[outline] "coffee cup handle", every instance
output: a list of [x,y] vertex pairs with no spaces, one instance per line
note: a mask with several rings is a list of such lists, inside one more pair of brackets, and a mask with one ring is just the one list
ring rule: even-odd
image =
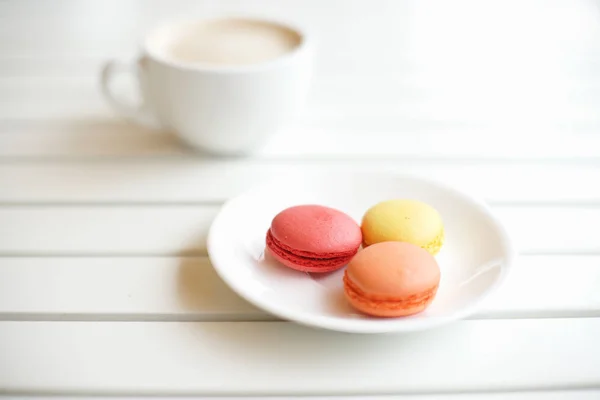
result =
[[[108,61],[104,66],[101,73],[101,87],[103,95],[110,106],[118,112],[121,116],[134,123],[155,127],[156,125],[146,108],[143,97],[139,89],[142,69],[143,67],[143,59],[141,58],[135,62],[131,63],[115,60]],[[121,74],[132,76],[134,82],[137,86],[140,99],[138,105],[124,100],[114,93],[111,85],[114,77]]]

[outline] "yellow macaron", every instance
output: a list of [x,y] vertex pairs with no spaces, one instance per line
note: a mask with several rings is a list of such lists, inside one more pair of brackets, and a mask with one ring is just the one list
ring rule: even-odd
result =
[[384,201],[375,205],[368,210],[363,217],[361,227],[364,247],[381,242],[391,241],[408,242],[423,248],[433,255],[439,253],[444,241],[444,228],[441,216],[435,208],[421,201],[401,199]]

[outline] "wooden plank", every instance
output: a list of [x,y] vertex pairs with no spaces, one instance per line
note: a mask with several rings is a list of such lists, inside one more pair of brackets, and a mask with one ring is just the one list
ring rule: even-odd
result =
[[600,252],[600,245],[588,229],[595,229],[596,223],[600,223],[600,207],[556,207],[552,206],[544,207],[504,207],[493,207],[498,216],[506,225],[520,252],[532,254],[591,253]]
[[[74,158],[108,156],[151,156],[184,155],[189,153],[171,134],[139,126],[117,119],[102,118],[92,119],[80,119],[76,120],[8,121],[0,122],[0,146],[4,147],[0,152],[0,158],[5,157],[13,159],[23,157],[58,157],[62,159],[70,157]],[[4,146],[12,147],[11,151]]]
[[0,56],[1,60],[0,65],[0,79],[4,80],[11,79],[29,79],[48,78],[57,79],[73,78],[77,79],[84,78],[98,78],[98,74],[102,66],[106,60],[102,57],[68,56],[53,56],[42,57],[44,62],[40,62],[40,57]]
[[88,78],[82,79],[57,79],[49,80],[28,78],[21,80],[0,80],[0,118],[9,120],[18,119],[28,120],[41,118],[46,119],[69,118],[92,118],[96,116],[110,116],[112,112],[101,96],[97,80]]
[[[179,205],[175,206],[97,207],[90,206],[68,207],[42,206],[10,207],[0,208],[0,255],[204,255],[206,235],[212,220],[218,211],[218,206]],[[600,207],[553,207],[499,206],[494,208],[507,227],[520,251],[529,254],[600,253],[600,246],[595,234],[596,226],[600,226]]]
[[[310,124],[328,130],[340,127],[345,130],[348,126],[355,130],[378,131],[386,129],[392,132],[408,132],[441,129],[456,131],[460,129],[487,131],[501,130],[503,134],[514,131],[545,132],[557,129],[561,132],[593,132],[598,130],[600,119],[594,112],[600,103],[600,99],[588,103],[570,104],[565,103],[548,108],[541,107],[529,116],[516,115],[523,108],[507,109],[505,114],[483,113],[483,110],[473,110],[473,104],[456,102],[451,109],[445,106],[445,100],[435,103],[424,101],[417,103],[407,100],[402,104],[389,103],[375,104],[362,102],[348,105],[334,103],[320,104],[317,100],[313,100],[307,104],[305,114],[298,116]],[[94,119],[111,119],[117,115],[96,92],[90,93],[88,98],[85,94],[77,94],[70,99],[50,98],[40,102],[16,101],[9,101],[0,105],[0,120],[68,120],[80,118]],[[498,102],[492,106],[496,109],[509,106],[504,102]],[[540,101],[542,98],[532,97],[527,102]],[[546,140],[541,135],[538,140]]]
[[205,242],[208,229],[218,208],[207,206],[162,207],[139,207],[93,208],[85,207],[63,208],[46,207],[36,208],[0,208],[0,253],[21,255],[26,254],[51,255],[64,254],[113,254],[117,255],[144,254],[151,255],[206,254]]
[[[397,79],[346,74],[343,78],[332,79],[324,72],[313,83],[306,112],[310,117],[309,121],[325,122],[327,128],[340,123],[351,127],[358,123],[361,129],[398,131],[416,129],[431,129],[444,124],[452,127],[498,129],[508,132],[525,128],[532,131],[546,131],[560,126],[566,133],[581,125],[590,129],[599,127],[600,119],[595,112],[600,102],[597,79],[582,79],[566,87],[556,86],[564,78],[564,73],[557,73],[538,82],[517,82],[500,87],[486,87],[482,93],[481,82],[471,82],[465,77],[458,87],[449,87],[433,72],[422,76],[409,74]],[[0,119],[37,119],[80,118],[84,115],[110,117],[114,114],[103,100],[99,90],[97,77],[85,78],[51,78],[0,79]],[[127,86],[123,80],[121,92],[134,98],[131,82]],[[507,85],[512,91],[520,90],[520,96],[516,97],[508,90]],[[353,81],[352,90],[344,90],[349,81]]]
[[[520,163],[438,162],[434,160],[378,160],[360,158],[335,161],[317,160],[311,162],[255,160],[216,160],[186,157],[176,159],[114,160],[102,162],[25,162],[0,164],[0,203],[42,203],[128,203],[221,202],[265,180],[278,178],[288,180],[303,174],[367,172],[382,172],[407,173],[441,181],[480,196],[493,203],[529,202],[557,204],[562,202],[595,203],[600,202],[600,186],[589,183],[600,181],[600,163]],[[156,142],[148,142],[147,151],[152,152]]]
[[543,319],[539,320],[462,321],[437,330],[403,335],[348,335],[305,328],[286,322],[181,323],[123,322],[0,322],[0,362],[3,372],[0,376],[0,386],[8,393],[140,394],[170,395],[181,394],[208,395],[327,395],[406,394],[505,390],[600,389],[600,346],[590,346],[600,334],[600,319]]
[[[418,64],[419,60],[406,53],[402,54],[395,54],[390,58],[381,59],[357,58],[344,52],[348,49],[339,46],[352,46],[352,43],[332,43],[338,37],[325,37],[329,45],[328,51],[318,51],[320,61],[316,63],[314,90],[321,91],[322,86],[333,88],[342,93],[349,94],[371,90],[389,96],[377,82],[385,82],[393,86],[405,86],[405,92],[395,94],[418,99],[418,93],[413,90],[419,88],[428,90],[443,88],[446,94],[464,81],[449,79],[451,74],[456,79],[456,71],[448,70],[445,65],[437,65],[426,63]],[[106,56],[90,54],[69,54],[55,53],[47,55],[13,56],[0,53],[0,79],[4,82],[19,82],[25,85],[35,82],[44,84],[44,80],[71,80],[92,82],[96,78],[103,64],[111,57],[116,57],[122,54],[111,54]],[[533,76],[529,76],[529,83],[539,87],[545,84],[547,88],[539,88],[547,91],[548,87],[562,90],[578,101],[597,97],[597,88],[600,84],[599,59],[582,55],[573,55],[567,60],[557,60]],[[124,59],[134,58],[134,53],[122,52]],[[341,32],[326,32],[325,35],[340,35]],[[352,82],[352,91],[348,90],[348,82]],[[561,81],[556,81],[556,77],[561,77]]]
[[[96,320],[131,321],[246,321],[275,319],[242,300],[223,283],[205,257],[106,258],[0,258],[0,320]],[[522,256],[503,287],[488,299],[473,319],[496,318],[600,317],[600,256]]]
[[218,276],[205,257],[104,258],[0,258],[0,314],[7,319],[21,318],[20,315],[29,315],[31,319],[52,319],[48,314],[54,314],[56,318],[91,320],[98,319],[131,320],[204,320],[211,321],[272,319],[234,294]]
[[[360,106],[371,115],[385,115],[385,107],[395,106],[394,110],[410,112],[416,117],[431,110],[420,110],[420,106],[426,102],[433,106],[443,106],[449,115],[457,110],[456,106],[467,104],[488,115],[500,115],[498,110],[480,110],[482,99],[467,98],[452,92],[461,88],[471,94],[483,95],[482,89],[466,82],[449,80],[439,70],[417,69],[412,65],[402,71],[377,73],[343,71],[336,74],[317,69],[311,89],[311,103],[318,107],[338,105],[342,108]],[[0,104],[17,103],[39,104],[51,101],[55,103],[89,102],[99,98],[99,71],[107,60],[97,57],[81,56],[77,58],[49,58],[50,70],[45,72],[38,64],[42,60],[19,57],[8,58],[0,70]],[[523,89],[522,95],[527,99],[538,98],[543,102],[539,105],[530,105],[529,112],[536,113],[540,106],[549,107],[561,105],[561,109],[552,110],[562,115],[568,111],[570,115],[580,115],[579,110],[570,108],[574,105],[590,108],[599,101],[600,74],[592,75],[576,75],[563,70],[532,77]],[[488,84],[485,88],[488,96],[501,93],[502,88]],[[520,105],[523,99],[513,99],[513,105],[508,104],[504,114],[516,111],[515,105]],[[125,76],[119,88],[132,90],[134,86],[126,86]],[[134,53],[122,60],[134,62],[137,57]],[[348,81],[352,81],[352,90],[347,90]],[[503,97],[495,101],[504,102],[508,100]],[[77,63],[81,59],[81,65],[67,65]],[[476,119],[483,115],[470,115]],[[568,98],[558,99],[559,94]],[[505,83],[511,87],[515,83]],[[559,77],[565,80],[554,81]],[[551,119],[557,116],[547,115]],[[65,68],[64,76],[60,73]]]
[[[600,137],[591,133],[575,133],[559,128],[549,128],[540,132],[532,128],[513,129],[454,127],[450,124],[423,123],[410,121],[394,129],[394,121],[370,121],[368,126],[363,126],[367,121],[358,121],[357,116],[335,118],[308,116],[273,137],[254,155],[260,159],[281,157],[306,159],[325,158],[384,158],[409,159],[438,158],[454,161],[463,159],[492,161],[497,160],[556,160],[589,159],[600,161]],[[115,119],[61,120],[56,121],[48,120],[0,121],[0,162],[3,158],[68,159],[115,157],[189,155],[190,151],[179,143],[173,135],[159,130],[152,130]],[[541,136],[545,145],[540,146]]]
[[[346,53],[346,58],[357,62],[371,57],[355,57],[356,54],[371,54],[384,47],[388,50],[385,57],[372,57],[380,65],[389,62],[391,50],[396,48],[414,56],[445,59],[444,66],[466,59],[508,70],[512,63],[501,63],[497,60],[509,60],[521,55],[520,69],[526,68],[531,60],[560,55],[564,58],[573,58],[595,47],[596,21],[592,2],[578,1],[566,9],[556,2],[550,6],[540,2],[528,2],[527,6],[510,2],[498,2],[485,7],[474,1],[453,2],[452,8],[440,1],[429,7],[403,2],[384,2],[376,11],[365,2],[355,1],[347,6],[344,13],[340,14],[337,3],[323,4],[317,2],[284,4],[264,0],[257,5],[238,1],[204,2],[179,1],[172,5],[167,2],[104,2],[99,5],[80,6],[73,2],[63,2],[51,9],[43,4],[26,2],[18,7],[11,2],[4,6],[6,11],[0,14],[13,17],[2,23],[6,28],[5,39],[0,42],[0,53],[7,55],[99,54],[106,56],[121,49],[130,47],[141,31],[145,30],[149,21],[153,22],[183,14],[204,16],[222,12],[254,13],[256,6],[273,17],[282,17],[309,22],[318,35],[323,38],[323,47],[329,52]],[[381,46],[372,46],[368,31],[379,39]],[[533,33],[526,21],[536,19],[536,29]],[[478,19],[465,18],[469,10],[478,14]],[[511,32],[498,37],[505,26],[512,26]],[[541,73],[555,64],[547,61],[546,68],[538,68]],[[331,25],[331,15],[336,15],[336,24]],[[446,35],[431,35],[439,29]],[[478,52],[466,52],[474,47],[478,48]],[[319,7],[319,14],[313,13],[314,7]],[[465,70],[472,64],[463,62]],[[103,28],[111,23],[110,32]],[[365,18],[376,13],[377,18]],[[71,34],[75,28],[80,35]]]
[[600,257],[596,256],[520,256],[503,287],[487,299],[476,317],[483,318],[566,317],[598,317],[600,309],[600,294],[597,289],[600,282]]

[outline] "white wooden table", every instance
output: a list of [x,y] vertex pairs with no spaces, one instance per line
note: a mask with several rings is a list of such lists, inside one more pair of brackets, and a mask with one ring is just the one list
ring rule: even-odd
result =
[[[283,0],[239,1],[13,1],[0,1],[0,392],[8,396],[180,396],[357,396],[431,400],[562,399],[585,400],[600,399],[600,7],[593,1],[301,1]],[[520,250],[520,257],[506,285],[473,317],[438,330],[408,335],[361,336],[318,331],[277,320],[239,299],[219,280],[206,257],[205,234],[221,202],[272,174],[323,168],[335,170],[391,170],[432,176],[483,196],[505,221]],[[164,19],[181,15],[211,16],[222,12],[251,13],[295,20],[311,28],[320,40],[315,81],[307,111],[295,125],[275,138],[253,158],[228,160],[203,158],[182,149],[169,135],[127,125],[112,114],[99,95],[97,77],[102,61],[113,56],[133,57],[142,32]]]

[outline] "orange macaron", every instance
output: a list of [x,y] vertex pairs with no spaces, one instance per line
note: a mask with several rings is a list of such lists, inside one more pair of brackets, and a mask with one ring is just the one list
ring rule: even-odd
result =
[[440,269],[434,257],[421,247],[405,242],[382,242],[371,245],[357,254],[348,265],[344,277],[344,289],[346,297],[352,306],[363,313],[379,317],[400,317],[416,314],[426,309],[434,299],[440,282]]

